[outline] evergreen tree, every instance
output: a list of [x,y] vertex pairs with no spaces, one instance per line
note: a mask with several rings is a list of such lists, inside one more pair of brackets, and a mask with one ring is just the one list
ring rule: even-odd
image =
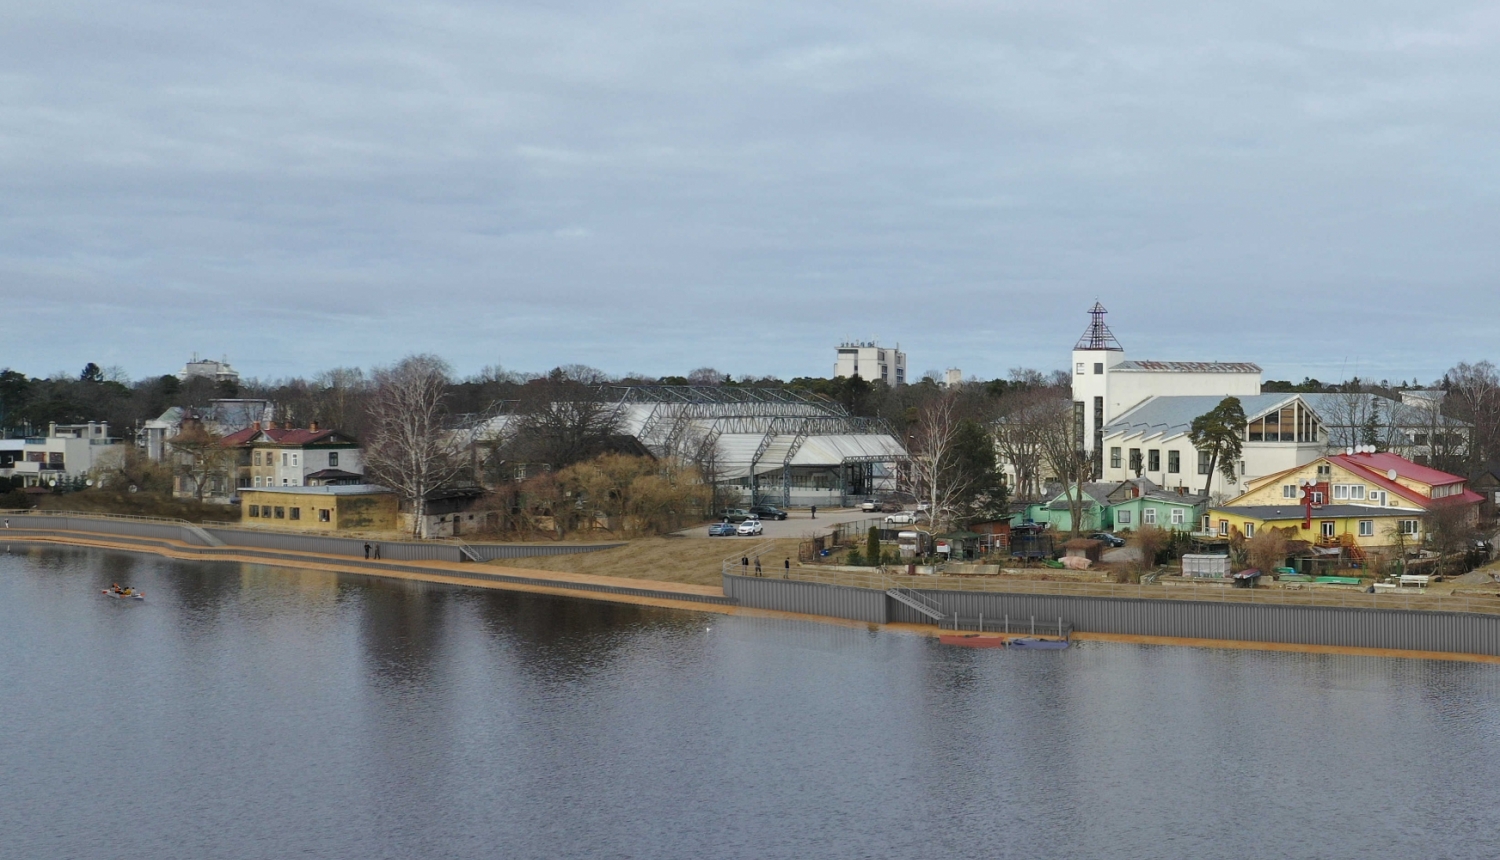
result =
[[1214,409],[1192,420],[1188,439],[1199,452],[1209,452],[1211,458],[1204,490],[1205,495],[1209,493],[1215,469],[1219,470],[1229,482],[1235,479],[1234,465],[1242,451],[1242,442],[1247,422],[1242,405],[1237,397],[1225,397]]

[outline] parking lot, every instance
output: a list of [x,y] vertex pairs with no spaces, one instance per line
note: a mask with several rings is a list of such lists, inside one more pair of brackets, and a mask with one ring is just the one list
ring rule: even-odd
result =
[[[879,513],[862,512],[856,509],[841,509],[829,510],[819,509],[816,520],[812,519],[807,510],[791,510],[787,520],[763,520],[764,539],[795,538],[805,538],[824,533],[834,524],[886,516]],[[707,524],[678,532],[677,534],[693,537],[707,537]],[[752,539],[737,537],[713,538],[727,541]]]

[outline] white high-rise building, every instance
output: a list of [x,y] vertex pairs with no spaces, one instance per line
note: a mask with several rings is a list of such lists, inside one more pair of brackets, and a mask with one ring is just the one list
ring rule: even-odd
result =
[[834,373],[835,377],[851,377],[857,375],[868,381],[880,380],[893,387],[907,384],[907,365],[905,353],[896,348],[879,347],[874,341],[864,342],[844,342],[837,348],[837,357]]
[[1261,394],[1261,367],[1249,362],[1197,362],[1128,360],[1123,349],[1104,322],[1106,311],[1097,301],[1090,311],[1092,321],[1072,352],[1073,394],[1076,430],[1082,449],[1096,453],[1101,450],[1104,427],[1116,418],[1153,397],[1214,395],[1243,397]]

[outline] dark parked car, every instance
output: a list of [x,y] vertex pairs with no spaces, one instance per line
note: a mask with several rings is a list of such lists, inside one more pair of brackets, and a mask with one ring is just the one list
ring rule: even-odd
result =
[[1109,532],[1097,532],[1087,535],[1089,539],[1100,541],[1110,547],[1115,548],[1126,546],[1126,541],[1122,538]]
[[787,512],[773,506],[767,505],[759,505],[750,507],[749,512],[763,520],[769,519],[780,520],[784,520],[788,518]]
[[733,523],[738,523],[750,518],[754,515],[748,511],[741,509],[726,509],[717,513],[716,516],[725,521]]
[[736,525],[727,521],[711,524],[708,529],[708,536],[735,536],[736,532]]

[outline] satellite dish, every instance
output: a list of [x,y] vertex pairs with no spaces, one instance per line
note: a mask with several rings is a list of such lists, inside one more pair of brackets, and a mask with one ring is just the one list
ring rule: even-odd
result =
[[138,487],[133,484],[129,486],[128,491],[131,493],[135,493],[138,491]]
[[85,485],[91,487],[95,484],[94,483],[93,479],[88,479],[85,481]]
[[57,481],[54,477],[54,479],[49,480],[49,486],[56,487],[57,485]]
[[1393,468],[1387,470],[1386,475],[1389,480],[1395,481],[1398,475],[1397,471]]
[[1345,450],[1346,455],[1352,455],[1354,452],[1354,448],[1350,447]]

